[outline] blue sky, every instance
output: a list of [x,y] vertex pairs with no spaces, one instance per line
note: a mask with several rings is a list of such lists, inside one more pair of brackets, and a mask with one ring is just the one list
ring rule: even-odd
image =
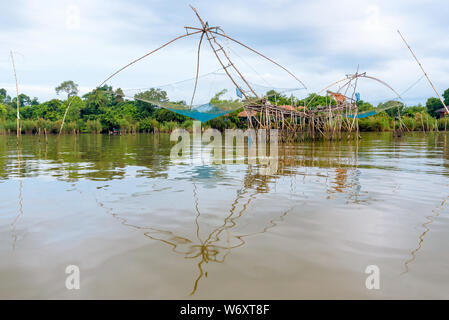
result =
[[[233,1],[101,1],[97,0],[75,1],[28,1],[0,2],[0,44],[0,85],[13,94],[14,84],[9,52],[15,52],[20,91],[41,100],[57,97],[54,88],[64,80],[72,80],[79,84],[82,94],[92,89],[118,68],[176,36],[185,33],[184,25],[198,26],[198,21],[188,5],[192,4],[211,25],[219,25],[231,36],[253,47],[284,65],[305,82],[308,88],[302,95],[316,91],[356,70],[357,64],[364,71],[389,83],[400,93],[421,77],[422,73],[396,32],[397,28],[402,31],[440,92],[449,87],[449,22],[449,5],[447,1],[351,1],[326,1],[322,0],[308,1]],[[181,41],[140,63],[109,82],[114,87],[137,88],[163,84],[191,78],[195,71],[195,53],[198,37]],[[231,52],[247,77],[257,83],[264,81],[276,87],[291,87],[295,85],[287,75],[280,73],[247,51],[231,46],[235,51]],[[374,82],[359,83],[362,99],[375,103],[393,98],[393,94]],[[426,98],[435,95],[426,81],[423,79],[403,97],[408,104],[425,103]],[[203,46],[201,73],[208,73],[218,67],[208,47]]]

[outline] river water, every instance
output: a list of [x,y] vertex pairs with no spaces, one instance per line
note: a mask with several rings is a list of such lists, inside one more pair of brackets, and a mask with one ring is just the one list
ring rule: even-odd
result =
[[[24,135],[18,148],[15,136],[0,136],[0,298],[78,299],[83,298],[188,299],[334,299],[449,298],[449,163],[448,134],[410,134],[394,140],[391,133],[366,133],[359,142],[322,142],[279,145],[276,170],[262,174],[257,163],[235,163],[173,162],[170,157],[171,144],[169,135],[106,136],[92,135],[50,137],[47,144],[43,138]],[[66,268],[70,265],[78,266],[80,273],[80,290],[66,289]],[[365,283],[368,275],[365,271],[370,264],[379,267],[380,288],[368,290]]]

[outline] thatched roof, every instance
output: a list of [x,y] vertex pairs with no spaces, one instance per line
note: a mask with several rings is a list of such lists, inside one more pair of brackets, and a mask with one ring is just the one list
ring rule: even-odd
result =
[[447,113],[447,112],[446,108],[442,107],[444,108],[441,108],[435,111],[435,112],[442,113]]
[[328,91],[328,92],[337,102],[342,103],[346,101],[347,97],[342,94],[338,93],[333,93],[335,92]]
[[286,109],[292,111],[297,111],[297,108],[290,105],[279,105],[278,108],[281,108]]
[[241,117],[248,117],[248,115],[249,114],[250,118],[252,116],[256,116],[257,112],[253,110],[249,110],[249,112],[247,115],[247,113],[245,109],[244,111],[243,111],[237,114],[239,115],[236,116]]

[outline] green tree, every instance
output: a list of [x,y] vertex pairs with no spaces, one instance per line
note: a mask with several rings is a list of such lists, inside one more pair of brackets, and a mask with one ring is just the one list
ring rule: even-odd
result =
[[438,98],[432,97],[433,98],[429,98],[426,103],[427,112],[432,116],[437,116],[436,110],[443,108],[443,106],[441,102]]
[[415,114],[424,112],[425,110],[426,112],[426,107],[425,107],[420,104],[416,105],[418,106],[413,106],[407,107],[403,109],[403,115],[408,116],[414,118],[415,116]]
[[168,102],[169,100],[167,96],[167,92],[163,90],[159,89],[151,88],[152,89],[137,94],[133,97],[150,101],[161,102]]
[[64,92],[67,94],[67,98],[71,97],[69,96],[77,95],[79,91],[78,89],[78,85],[73,82],[74,81],[68,80],[70,81],[65,81],[55,88],[56,93],[59,95],[60,92]]
[[11,102],[11,98],[7,93],[7,91],[3,88],[1,88],[0,91],[0,103],[7,104],[9,104]]
[[150,88],[152,89],[137,94],[133,97],[136,99],[136,105],[139,111],[142,115],[144,117],[150,116],[153,113],[157,106],[156,102],[168,102],[169,100],[166,91],[160,89]]
[[41,118],[53,121],[55,121],[59,119],[62,119],[63,114],[65,110],[60,100],[56,99],[52,99],[33,108],[33,118],[37,118],[35,119]]
[[133,120],[137,120],[139,116],[138,110],[136,106],[132,103],[129,103],[129,102],[120,106],[120,115],[126,118],[132,118]]
[[376,108],[388,108],[384,111],[391,117],[397,117],[398,115],[398,107],[401,115],[403,113],[404,105],[404,104],[398,101],[392,100],[391,100],[384,103],[379,103],[378,107]]
[[71,100],[71,104],[66,116],[66,121],[76,121],[80,119],[81,118],[81,114],[85,107],[85,102],[79,97],[75,96],[74,98],[73,96],[73,100],[69,99],[64,102],[60,108],[64,110],[65,113],[65,110],[70,102]]
[[290,105],[291,103],[291,99],[285,95],[276,91],[277,90],[270,90],[266,92],[266,95],[271,103],[275,105]]
[[125,94],[124,93],[122,89],[121,88],[117,88],[119,89],[116,89],[115,94],[115,103],[118,104],[124,101]]
[[304,99],[298,101],[298,105],[302,106],[304,105],[308,107],[309,108],[315,108],[318,106],[325,106],[329,104],[330,103],[331,105],[335,105],[336,103],[334,99],[330,97],[321,96],[314,93],[313,93]]
[[447,107],[449,104],[449,88],[445,90],[443,94],[444,101]]
[[362,101],[364,100],[360,100],[355,104],[357,104],[358,110],[358,112],[363,112],[370,111],[375,109],[373,105],[368,102]]
[[[30,106],[37,103],[37,98],[34,98],[33,100],[28,96],[27,95],[22,93],[23,94],[19,94],[19,108],[21,108],[25,106]],[[10,105],[15,108],[17,104],[17,97],[15,97],[11,100]]]
[[83,97],[85,100],[86,107],[82,111],[83,116],[85,115],[90,116],[94,116],[99,114],[105,111],[105,108],[111,104],[114,95],[112,91],[112,88],[108,86],[104,86],[104,87],[96,89],[84,95]]
[[155,110],[153,115],[155,119],[159,122],[177,122],[181,123],[188,119],[187,117],[163,108],[160,108]]
[[19,109],[20,114],[20,118],[23,119],[30,119],[34,118],[34,108],[31,106],[25,106]]
[[222,89],[222,90],[218,92],[210,99],[210,104],[211,102],[213,104],[218,102],[223,100],[220,98],[225,94],[226,94],[228,90],[226,89]]
[[0,102],[0,119],[3,120],[6,118],[8,112],[7,107],[7,106]]

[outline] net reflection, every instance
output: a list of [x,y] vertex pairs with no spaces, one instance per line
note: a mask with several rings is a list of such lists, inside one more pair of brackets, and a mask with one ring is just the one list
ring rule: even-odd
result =
[[17,176],[19,184],[18,201],[18,207],[19,209],[17,214],[15,218],[11,224],[11,233],[13,241],[12,248],[14,250],[15,250],[18,239],[17,224],[23,215],[23,182],[21,178],[21,147],[20,140],[18,140],[17,143]]
[[195,209],[194,230],[195,238],[189,238],[171,231],[152,227],[139,225],[129,222],[128,219],[115,212],[112,207],[107,207],[100,199],[96,199],[98,205],[104,209],[115,219],[125,226],[143,231],[144,236],[163,243],[170,246],[172,251],[183,256],[186,259],[195,260],[198,274],[194,281],[191,295],[195,294],[198,289],[199,282],[203,277],[207,277],[206,265],[211,262],[220,263],[224,263],[226,259],[233,249],[244,246],[246,242],[245,238],[266,232],[270,229],[276,226],[278,222],[282,221],[291,209],[281,213],[278,217],[271,218],[265,227],[258,231],[249,233],[232,232],[239,224],[239,219],[244,215],[248,208],[250,203],[255,200],[262,190],[266,190],[266,186],[271,177],[249,174],[244,179],[245,182],[243,188],[238,193],[231,205],[229,211],[223,220],[222,224],[214,228],[205,236],[201,236],[202,224],[200,220],[201,216],[200,203],[200,196],[197,186],[198,181],[192,180],[193,190],[193,205]]
[[402,275],[408,273],[410,268],[410,264],[416,260],[417,253],[422,249],[423,244],[425,235],[431,230],[430,225],[434,222],[437,217],[439,217],[444,210],[446,206],[447,201],[449,198],[449,196],[443,200],[437,207],[432,210],[432,214],[425,217],[426,221],[421,225],[424,230],[418,237],[418,243],[417,247],[413,249],[410,253],[410,258],[404,262],[404,272],[402,272]]
[[[282,153],[277,171],[270,175],[261,174],[257,166],[245,165],[246,170],[241,180],[241,188],[237,190],[234,198],[230,203],[229,208],[222,218],[222,223],[210,229],[211,221],[210,212],[203,214],[202,203],[208,203],[207,194],[202,195],[199,185],[205,188],[213,188],[217,181],[225,180],[232,165],[214,167],[202,165],[180,170],[190,184],[192,192],[191,205],[194,211],[193,228],[189,237],[176,231],[155,226],[146,226],[141,223],[134,223],[112,205],[108,205],[97,196],[96,201],[106,212],[125,226],[142,231],[144,236],[169,246],[172,251],[195,263],[196,270],[190,295],[194,295],[198,291],[201,280],[208,277],[207,265],[211,263],[224,263],[233,250],[245,246],[247,239],[253,236],[261,235],[278,226],[286,218],[289,213],[293,212],[302,201],[292,200],[287,208],[280,206],[266,217],[249,216],[245,222],[241,220],[248,215],[248,210],[252,205],[252,212],[258,208],[260,195],[276,193],[278,187],[282,187],[280,178],[289,177],[289,192],[287,196],[297,196],[296,182],[298,177],[305,179],[315,179],[321,175],[331,180],[331,186],[327,192],[347,194],[354,202],[358,202],[358,196],[361,186],[358,180],[359,174],[354,164],[355,154],[352,148],[348,149],[349,154],[337,155],[331,162],[334,167],[339,164],[337,168],[329,168],[329,163],[324,167],[320,160],[314,158],[314,152],[309,153],[303,158],[298,157],[297,150],[293,148],[285,148]],[[254,230],[248,230],[247,224],[255,225]],[[322,166],[316,167],[309,167],[313,164]]]

